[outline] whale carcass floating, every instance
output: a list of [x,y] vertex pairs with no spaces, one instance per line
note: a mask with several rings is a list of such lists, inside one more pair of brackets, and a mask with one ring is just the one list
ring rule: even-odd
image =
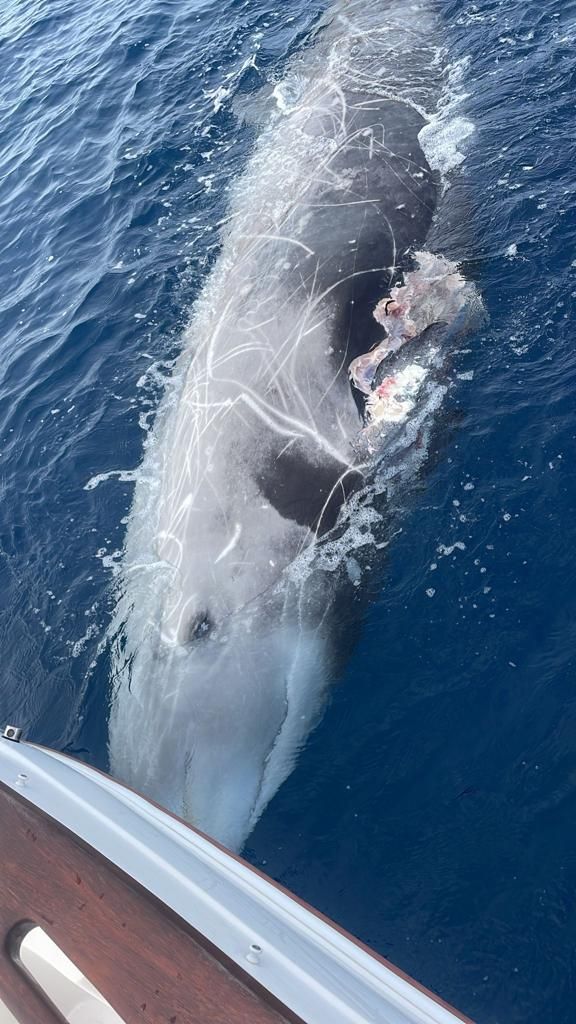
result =
[[425,451],[424,436],[447,390],[446,369],[453,343],[480,302],[454,263],[426,247],[445,184],[427,158],[420,140],[443,94],[442,51],[434,18],[427,5],[352,0],[336,6],[271,95],[271,110],[245,172],[235,185],[219,257],[196,302],[172,384],[160,408],[137,481],[118,587],[109,742],[111,772],[232,849],[239,849],[288,773],[322,709],[327,688],[343,658],[342,638],[349,633],[350,555],[375,543],[378,513],[374,483],[379,467],[402,466]]

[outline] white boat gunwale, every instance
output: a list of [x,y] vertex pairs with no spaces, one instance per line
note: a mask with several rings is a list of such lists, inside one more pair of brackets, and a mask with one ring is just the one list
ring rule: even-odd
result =
[[308,1024],[460,1024],[468,1020],[448,1005],[257,870],[171,814],[106,775],[71,757],[33,744],[8,739],[0,743],[0,781],[95,850],[178,915],[241,972],[272,995],[274,1002]]

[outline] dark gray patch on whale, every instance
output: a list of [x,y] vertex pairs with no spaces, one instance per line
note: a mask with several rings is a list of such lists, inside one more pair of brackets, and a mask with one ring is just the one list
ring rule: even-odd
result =
[[416,337],[407,342],[405,347],[391,357],[385,357],[380,363],[376,369],[372,383],[372,391],[381,385],[385,378],[393,375],[405,367],[408,363],[415,362],[422,364],[433,363],[441,345],[444,355],[447,350],[446,343],[449,326],[446,322],[439,321],[430,325]]
[[[372,316],[373,308],[413,265],[411,253],[423,244],[431,225],[439,193],[438,175],[430,168],[417,136],[426,122],[412,106],[393,100],[352,94],[348,96],[344,114],[346,141],[328,163],[335,185],[327,183],[306,206],[309,217],[306,227],[306,242],[314,251],[316,260],[299,260],[298,271],[310,279],[312,270],[316,273],[315,290],[332,289],[331,298],[338,312],[332,336],[335,360],[347,363],[381,339],[382,330]],[[329,109],[314,130],[327,133],[328,127],[322,120],[336,117],[335,111]]]
[[256,478],[263,497],[285,518],[307,527],[320,536],[332,529],[335,524],[342,506],[349,497],[365,483],[364,475],[358,470],[352,469],[323,452],[319,452],[317,459],[312,459],[310,449],[297,443],[288,446],[274,461],[273,467],[269,467]]

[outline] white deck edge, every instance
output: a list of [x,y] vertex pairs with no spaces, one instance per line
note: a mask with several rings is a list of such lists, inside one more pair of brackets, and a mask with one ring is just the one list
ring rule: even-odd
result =
[[[77,835],[167,905],[308,1024],[461,1024],[462,1019],[440,1004],[244,864],[130,790],[85,765],[53,751],[26,743],[0,739],[0,781]],[[253,944],[262,948],[260,953],[250,951]]]

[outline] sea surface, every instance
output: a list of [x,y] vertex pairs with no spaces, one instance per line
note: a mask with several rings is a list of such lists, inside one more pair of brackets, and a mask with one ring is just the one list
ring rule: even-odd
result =
[[[576,3],[548,0],[436,0],[460,118],[475,125],[450,193],[468,213],[461,258],[484,299],[490,320],[459,355],[439,445],[417,487],[408,494],[352,659],[333,688],[324,718],[248,841],[246,857],[482,1024],[574,1024],[576,998],[576,294]],[[110,664],[106,642],[135,473],[195,299],[217,254],[229,188],[245,167],[258,130],[245,111],[279,80],[288,61],[306,42],[326,4],[315,0],[6,0],[0,10],[0,721],[21,724],[27,736],[106,768]]]

